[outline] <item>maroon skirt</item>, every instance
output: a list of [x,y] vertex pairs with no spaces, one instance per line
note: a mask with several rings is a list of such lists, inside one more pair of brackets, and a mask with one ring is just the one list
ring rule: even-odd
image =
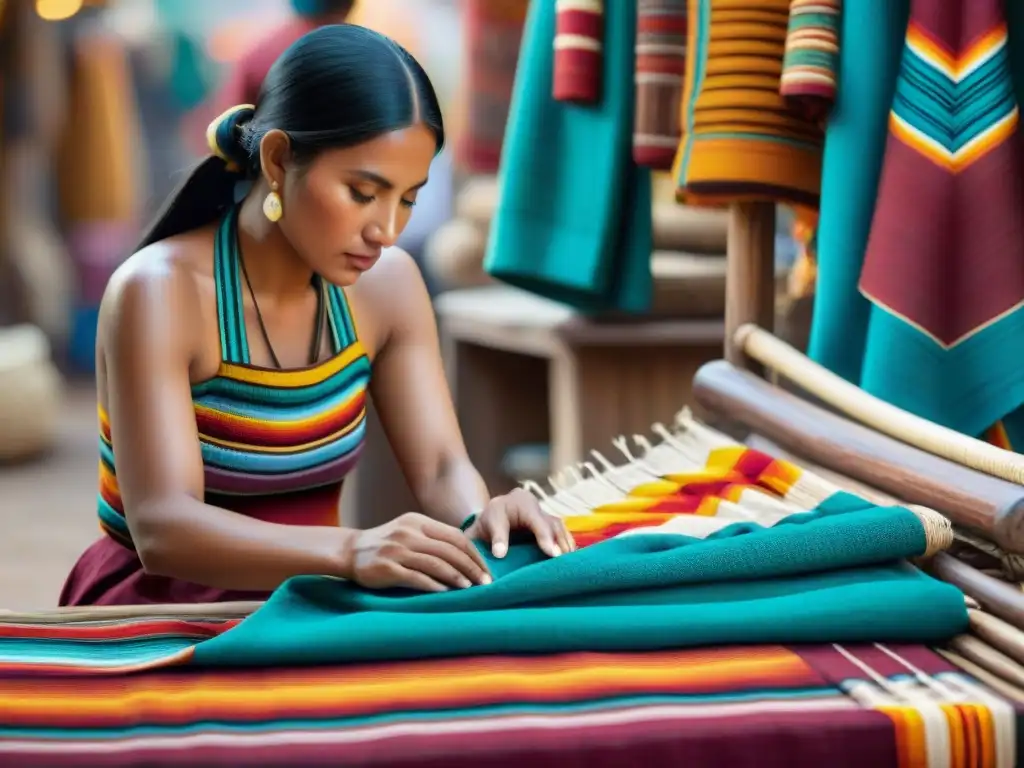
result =
[[146,573],[137,554],[107,536],[103,536],[86,550],[71,571],[62,589],[59,602],[61,606],[163,604],[187,604],[238,601],[265,600],[269,593],[217,589],[182,580]]

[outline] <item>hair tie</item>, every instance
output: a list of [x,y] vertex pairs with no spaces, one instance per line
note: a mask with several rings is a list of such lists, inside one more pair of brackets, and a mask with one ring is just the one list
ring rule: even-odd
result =
[[226,110],[208,125],[206,134],[207,142],[210,152],[224,161],[229,171],[239,173],[243,171],[248,158],[241,146],[239,140],[241,128],[252,119],[256,107],[247,104],[234,106]]

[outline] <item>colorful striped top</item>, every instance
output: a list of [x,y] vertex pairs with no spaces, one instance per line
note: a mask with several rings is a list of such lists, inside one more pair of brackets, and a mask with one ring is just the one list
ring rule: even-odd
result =
[[[214,248],[214,272],[222,361],[216,376],[191,387],[204,469],[206,502],[272,522],[311,525],[337,525],[341,482],[359,458],[365,435],[365,396],[372,368],[358,337],[343,290],[331,284],[327,289],[327,314],[333,354],[328,360],[305,368],[282,370],[254,366],[250,361],[244,317],[236,226],[237,210],[232,210],[219,225]],[[100,408],[100,466],[99,517],[102,531],[129,548],[133,547],[118,487],[114,448],[107,414]]]

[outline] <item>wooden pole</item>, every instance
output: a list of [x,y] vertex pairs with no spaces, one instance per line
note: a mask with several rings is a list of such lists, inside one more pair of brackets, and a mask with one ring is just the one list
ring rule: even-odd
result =
[[766,202],[746,202],[731,204],[728,229],[725,322],[725,359],[737,367],[763,373],[758,365],[746,357],[742,349],[735,341],[736,331],[745,324],[752,323],[769,331],[774,330],[775,300],[774,255],[775,231],[775,204]]

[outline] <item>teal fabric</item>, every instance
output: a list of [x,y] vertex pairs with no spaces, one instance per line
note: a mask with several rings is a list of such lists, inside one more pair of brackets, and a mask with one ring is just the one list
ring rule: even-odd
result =
[[859,293],[858,285],[869,236],[887,136],[889,111],[894,93],[909,13],[909,0],[862,0],[844,5],[840,33],[841,42],[836,99],[827,129],[823,160],[821,206],[817,238],[818,279],[808,354],[811,358],[850,381],[860,385],[868,329],[872,315],[872,304]]
[[735,524],[703,540],[680,535],[640,534],[619,537],[549,560],[528,540],[516,541],[504,559],[495,559],[482,549],[496,578],[491,585],[436,594],[371,592],[339,579],[299,577],[284,584],[261,609],[227,633],[197,645],[193,663],[203,666],[295,665],[485,654],[643,650],[717,644],[886,641],[939,642],[967,629],[967,615],[961,592],[916,570],[902,558],[923,554],[926,540],[919,520],[907,509],[875,507],[853,496],[838,494],[814,512],[794,516],[768,529],[754,524]]
[[552,97],[553,45],[556,11],[554,2],[531,2],[526,22],[499,172],[500,196],[491,231],[484,269],[491,275],[504,282],[589,313],[610,312],[642,313],[650,308],[652,290],[650,258],[653,247],[651,217],[652,197],[650,173],[632,163],[633,74],[637,0],[621,0],[606,5],[601,101],[593,106],[554,101]]
[[[1024,446],[1024,382],[1019,361],[1024,353],[1024,311],[1013,311],[949,350],[943,350],[909,323],[867,301],[858,288],[875,206],[888,132],[888,123],[910,11],[910,0],[867,0],[843,5],[837,100],[826,132],[817,251],[818,279],[808,354],[814,360],[881,399],[934,422],[969,435],[978,436],[1002,418],[1013,446]],[[1024,103],[1024,46],[1012,30],[1024,30],[1024,3],[1005,4],[1010,31],[1010,51],[1018,102]]]

